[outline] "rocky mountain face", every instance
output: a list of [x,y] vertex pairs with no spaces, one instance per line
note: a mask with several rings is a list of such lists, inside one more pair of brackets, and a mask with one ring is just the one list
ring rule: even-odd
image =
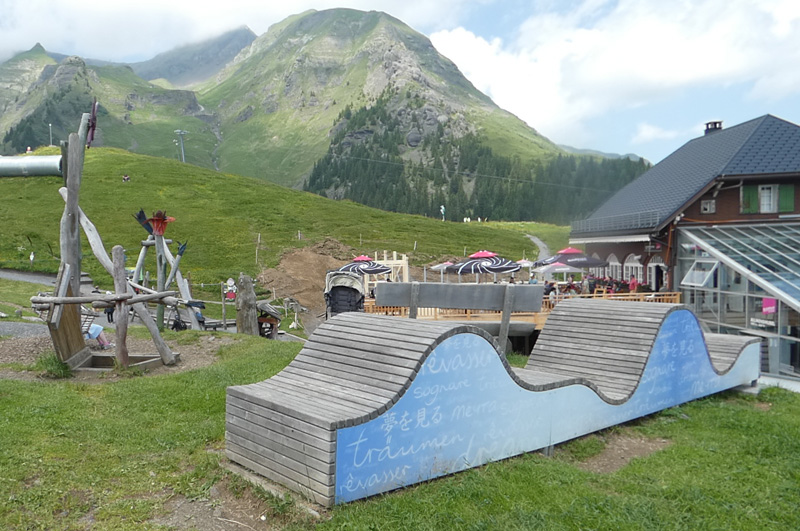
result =
[[[499,108],[487,97],[475,89],[452,62],[438,53],[427,38],[385,13],[338,9],[297,15],[272,28],[249,46],[205,88],[201,88],[199,98],[202,105],[217,116],[225,138],[247,134],[258,141],[248,144],[247,154],[269,168],[263,175],[282,184],[296,186],[305,179],[316,161],[326,152],[333,137],[348,127],[344,112],[373,107],[381,99],[386,112],[403,132],[400,148],[409,160],[422,161],[426,158],[412,153],[427,135],[443,135],[447,138],[458,138],[468,133],[482,133],[490,137],[498,129],[518,140],[500,143],[505,153],[531,159],[559,152],[557,147],[512,115]],[[242,146],[225,142],[219,148],[221,168],[238,173],[254,174]],[[349,140],[369,138],[370,131],[349,131]]]
[[256,34],[246,27],[241,27],[214,38],[198,43],[184,46],[162,53],[147,61],[136,63],[130,65],[136,75],[145,80],[164,80],[176,87],[187,87],[206,80],[217,73],[235,58],[241,50],[250,45],[257,38]]

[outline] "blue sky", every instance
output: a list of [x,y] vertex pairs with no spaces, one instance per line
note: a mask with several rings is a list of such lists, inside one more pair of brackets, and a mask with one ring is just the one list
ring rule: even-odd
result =
[[800,3],[796,0],[419,0],[290,1],[236,0],[217,2],[202,0],[140,0],[132,3],[100,2],[93,0],[0,0],[0,61],[39,42],[50,51],[123,62],[146,60],[163,51],[246,24],[260,36],[273,23],[305,10],[344,7],[387,12],[429,37],[439,52],[451,59],[477,88],[556,143],[609,152],[638,154],[655,163],[702,132],[705,121],[722,120],[725,128],[768,113],[800,124]]

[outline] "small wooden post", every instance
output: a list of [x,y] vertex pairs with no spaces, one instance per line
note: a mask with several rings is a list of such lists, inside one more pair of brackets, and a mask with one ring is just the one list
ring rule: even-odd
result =
[[237,332],[241,334],[255,335],[259,335],[259,329],[256,302],[256,296],[251,278],[243,273],[240,273],[238,281],[238,291],[236,301],[237,317],[236,315]]
[[[142,273],[142,269],[144,268],[144,264],[148,248],[149,246],[143,245],[140,251],[137,261],[132,280],[134,283],[144,284],[144,279]],[[152,235],[148,235],[148,241],[154,237]]]
[[[164,251],[164,240],[163,235],[155,235],[156,249],[157,286],[156,291],[160,292],[165,290],[165,275],[166,263]],[[164,304],[158,303],[156,321],[159,331],[163,331],[164,327]]]
[[220,283],[220,287],[222,306],[222,317],[223,329],[227,331],[226,308],[226,299],[224,289],[224,283]]
[[[116,304],[115,311],[117,315],[116,326],[116,357],[119,365],[126,369],[129,365],[129,361],[127,345],[128,311],[128,306],[125,300],[119,300]],[[128,292],[128,287],[127,278],[124,266],[124,250],[122,246],[117,245],[112,248],[113,274],[115,289],[117,295],[126,295]]]
[[514,305],[515,292],[513,283],[505,285],[503,307],[501,317],[501,323],[499,333],[498,341],[502,350],[505,351],[507,344],[509,332],[511,315]]
[[[168,289],[172,277],[175,281],[182,298],[186,301],[192,300],[192,296],[189,283],[183,276],[178,268],[182,255],[180,254],[176,257],[173,256],[168,246],[164,244],[163,249],[166,262],[172,266],[172,270],[165,283],[164,290]],[[201,328],[193,309],[189,312],[189,320],[191,324],[191,328],[195,330],[200,330]],[[169,239],[164,242],[167,243]]]

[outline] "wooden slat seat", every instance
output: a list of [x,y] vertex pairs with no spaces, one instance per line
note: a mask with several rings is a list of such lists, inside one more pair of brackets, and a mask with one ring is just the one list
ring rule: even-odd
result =
[[718,374],[724,374],[729,371],[746,345],[759,342],[759,338],[751,336],[740,336],[727,334],[705,333],[705,339],[713,367]]
[[[466,331],[478,333],[492,343],[491,335],[470,326],[432,321],[408,320],[358,312],[347,312],[338,315],[319,326],[298,355],[284,370],[266,381],[228,388],[226,424],[227,434],[226,452],[229,458],[267,477],[303,492],[320,504],[331,505],[333,497],[333,465],[335,461],[335,429],[355,425],[377,417],[393,405],[408,388],[430,352],[447,337]],[[309,447],[311,453],[297,451]]]
[[622,403],[632,394],[638,385],[661,325],[669,314],[684,307],[676,304],[654,304],[646,302],[617,301],[609,299],[589,299],[575,298],[562,300],[554,309],[532,350],[526,369],[561,375],[574,380],[595,390],[601,398],[611,403]]

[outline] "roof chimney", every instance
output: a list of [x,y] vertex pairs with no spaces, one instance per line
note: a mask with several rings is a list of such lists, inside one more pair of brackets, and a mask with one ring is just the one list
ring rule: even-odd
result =
[[722,130],[722,120],[718,121],[710,121],[705,124],[705,136]]

